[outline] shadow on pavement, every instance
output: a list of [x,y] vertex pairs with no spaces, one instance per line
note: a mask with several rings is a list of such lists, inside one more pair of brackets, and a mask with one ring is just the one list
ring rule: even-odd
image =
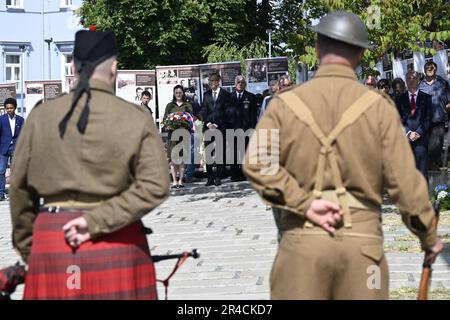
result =
[[210,199],[213,201],[217,201],[224,198],[242,198],[251,194],[255,192],[254,188],[247,181],[239,182],[232,182],[228,179],[222,180],[222,185],[218,186],[205,186],[206,181],[199,182],[186,184],[184,188],[180,189],[170,190],[170,196],[181,196],[192,195],[188,201],[197,201],[206,199]]

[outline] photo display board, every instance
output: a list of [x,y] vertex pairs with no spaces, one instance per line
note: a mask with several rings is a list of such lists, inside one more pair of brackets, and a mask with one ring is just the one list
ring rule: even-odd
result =
[[214,73],[218,73],[221,77],[221,87],[229,92],[232,92],[235,86],[235,77],[242,74],[242,70],[241,65],[239,61],[232,61],[234,62],[216,63],[204,64],[200,65],[201,89],[201,93],[200,102],[203,98],[203,94],[210,89],[209,84],[209,78],[210,74]]
[[54,98],[62,94],[62,80],[50,80],[48,81],[25,81],[25,91],[26,97],[25,101],[26,109],[26,116],[28,116],[32,109],[33,109],[37,102],[43,99],[45,101],[49,99]]
[[156,72],[158,95],[157,95],[159,123],[162,123],[167,104],[173,100],[173,89],[177,84],[182,85],[185,89],[189,88],[195,90],[195,95],[198,97],[200,93],[200,74],[198,65],[179,65],[175,66],[160,66],[156,67]]
[[153,115],[155,122],[157,117],[156,90],[156,70],[119,70],[116,79],[116,96],[117,96],[131,103],[137,104],[141,104],[141,95],[144,90],[149,91],[151,95],[149,105],[153,112]]
[[277,80],[283,75],[288,75],[288,57],[275,57],[273,58],[267,58],[249,59],[245,60],[246,66],[247,90],[255,94],[260,93],[269,88],[269,83],[273,80]]

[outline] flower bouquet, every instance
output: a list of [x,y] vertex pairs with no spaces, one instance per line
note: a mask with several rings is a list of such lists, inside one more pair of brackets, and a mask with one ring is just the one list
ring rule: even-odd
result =
[[194,120],[191,114],[187,112],[176,112],[169,114],[167,118],[165,119],[163,123],[166,128],[170,131],[174,131],[174,130],[183,128],[191,132],[196,129],[195,128],[194,124]]
[[434,202],[438,201],[440,205],[440,209],[444,211],[450,209],[450,193],[449,186],[446,184],[440,184],[435,187],[433,197]]

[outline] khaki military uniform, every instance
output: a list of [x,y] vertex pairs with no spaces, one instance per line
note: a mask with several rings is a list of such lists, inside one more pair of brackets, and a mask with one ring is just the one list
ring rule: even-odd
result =
[[[343,65],[325,65],[320,67],[314,79],[273,98],[257,127],[246,155],[244,172],[264,201],[274,208],[281,237],[279,248],[271,274],[271,294],[273,299],[388,299],[388,270],[384,253],[380,211],[383,191],[385,187],[398,208],[407,227],[420,238],[424,248],[430,248],[438,240],[432,223],[434,212],[429,201],[426,181],[416,169],[412,152],[403,130],[398,112],[389,97],[378,95],[368,103],[372,105],[349,125],[341,131],[328,149],[323,146],[310,126],[299,120],[293,109],[298,108],[299,97],[310,111],[313,119],[326,137],[332,132],[351,105],[370,90],[359,83],[353,70]],[[337,189],[345,192],[350,200],[347,204],[349,214],[333,236],[305,221],[304,215],[313,200],[322,197],[342,204],[337,197],[330,197]],[[340,188],[334,174],[331,161],[325,161],[322,178],[317,178],[320,152],[330,157],[334,154],[342,184]],[[279,137],[279,141],[270,137],[272,132]],[[258,148],[254,147],[255,140],[259,140]]]
[[141,102],[141,104],[137,106],[137,108],[149,116],[150,116],[151,119],[153,119],[153,112],[149,106],[148,107],[144,105]]
[[148,120],[135,106],[113,95],[113,89],[104,82],[91,80],[90,84],[92,97],[90,103],[91,108],[86,132],[81,135],[76,126],[86,97],[81,98],[79,103],[68,123],[64,138],[60,138],[58,125],[70,108],[73,93],[56,98],[35,107],[28,117],[18,142],[12,168],[11,193],[11,210],[13,229],[13,244],[26,261],[29,255],[32,239],[33,223],[39,210],[39,205],[50,203],[63,203],[66,208],[72,203],[101,203],[83,215],[87,222],[90,234],[93,239],[116,231],[138,220],[165,200],[169,192],[168,165],[164,154],[162,142],[153,122]]

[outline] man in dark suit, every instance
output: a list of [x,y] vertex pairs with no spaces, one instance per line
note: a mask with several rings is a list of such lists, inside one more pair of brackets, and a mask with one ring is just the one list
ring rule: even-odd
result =
[[406,136],[409,140],[415,156],[416,164],[417,169],[421,172],[428,181],[428,137],[432,114],[431,96],[419,90],[418,89],[420,79],[419,74],[415,71],[411,71],[406,74],[407,91],[396,98],[396,104],[400,114],[404,127]]
[[[203,119],[204,125],[204,131],[211,130],[219,130],[222,135],[223,141],[223,147],[220,152],[216,151],[214,162],[212,159],[208,159],[208,153],[206,156],[208,181],[207,181],[206,186],[215,185],[221,185],[221,178],[224,165],[223,164],[225,145],[225,132],[224,111],[230,101],[230,94],[219,86],[221,78],[218,73],[214,73],[209,76],[209,81],[210,89],[204,93],[202,107],[200,114],[200,118]],[[215,141],[212,138],[210,142],[205,140],[205,147],[208,146]]]
[[[255,128],[257,120],[257,100],[255,95],[246,90],[246,81],[244,76],[238,75],[235,79],[235,90],[231,95],[230,103],[225,110],[225,123],[226,129],[232,129],[234,130],[241,129],[245,132],[246,130]],[[233,136],[234,141],[227,141],[229,148],[235,148],[233,153],[234,157],[230,167],[231,171],[231,181],[235,182],[245,180],[241,166],[245,151],[240,148],[235,138]],[[248,143],[248,139],[246,137],[245,146],[246,147]]]
[[6,114],[0,116],[0,201],[6,200],[5,193],[5,187],[6,179],[5,175],[8,164],[8,159],[11,163],[17,139],[19,137],[20,131],[25,119],[15,114],[17,103],[16,99],[12,98],[7,98],[4,103],[6,111]]

